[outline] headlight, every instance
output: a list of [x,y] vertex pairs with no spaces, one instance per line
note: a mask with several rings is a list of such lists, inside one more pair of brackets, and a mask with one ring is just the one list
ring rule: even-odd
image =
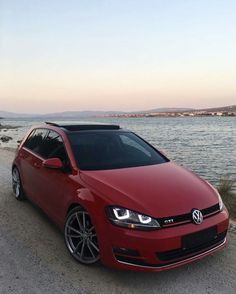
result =
[[216,190],[219,201],[219,205],[220,211],[222,211],[224,206],[222,199],[218,191],[217,192]]
[[141,214],[125,208],[119,207],[107,207],[107,209],[106,209],[109,220],[115,225],[132,229],[145,230],[154,230],[161,227],[157,220],[152,218],[149,216]]
[[216,193],[218,197],[219,204],[219,208],[221,212],[222,211],[224,206],[224,204],[220,195],[217,189],[211,184],[207,181],[206,182]]

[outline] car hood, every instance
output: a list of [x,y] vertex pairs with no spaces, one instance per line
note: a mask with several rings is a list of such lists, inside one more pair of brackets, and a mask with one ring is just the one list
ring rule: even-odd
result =
[[213,188],[208,183],[201,179],[193,173],[171,162],[161,164],[146,166],[110,170],[94,171],[81,171],[81,177],[84,182],[96,191],[103,195],[108,205],[118,205],[155,217],[165,217],[188,213],[194,208],[203,209],[209,207],[218,203],[217,195]]

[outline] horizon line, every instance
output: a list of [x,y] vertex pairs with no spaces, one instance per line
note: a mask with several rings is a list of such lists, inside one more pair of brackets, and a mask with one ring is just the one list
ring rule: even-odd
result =
[[196,110],[204,110],[218,108],[223,108],[236,106],[236,104],[232,104],[230,105],[217,106],[205,107],[177,107],[173,106],[169,107],[162,106],[164,107],[156,107],[146,109],[134,110],[99,110],[95,109],[89,110],[88,109],[84,110],[69,110],[50,112],[41,112],[37,113],[31,112],[17,112],[9,110],[4,110],[0,109],[0,112],[4,112],[18,114],[24,114],[37,116],[38,115],[46,115],[59,113],[74,112],[113,112],[117,113],[119,112],[123,113],[142,112],[146,112],[155,110],[166,109],[177,109]]

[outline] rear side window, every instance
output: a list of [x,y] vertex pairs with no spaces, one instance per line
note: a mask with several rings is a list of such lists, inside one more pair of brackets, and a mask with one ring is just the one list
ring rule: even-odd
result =
[[41,155],[41,149],[43,142],[44,139],[48,131],[45,129],[36,129],[30,134],[25,143],[24,146],[25,147],[38,154]]

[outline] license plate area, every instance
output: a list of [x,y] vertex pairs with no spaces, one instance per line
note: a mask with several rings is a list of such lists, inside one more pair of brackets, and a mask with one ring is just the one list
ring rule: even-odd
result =
[[212,241],[217,238],[217,227],[215,226],[208,229],[197,232],[192,234],[186,235],[182,237],[182,248],[184,249],[188,249],[198,247],[202,245],[206,244]]

